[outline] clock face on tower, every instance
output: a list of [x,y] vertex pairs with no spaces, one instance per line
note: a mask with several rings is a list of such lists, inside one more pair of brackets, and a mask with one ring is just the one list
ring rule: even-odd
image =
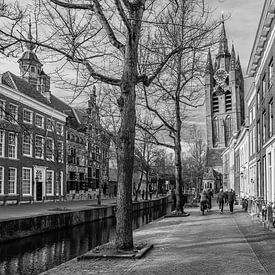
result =
[[217,82],[217,83],[221,84],[221,83],[225,82],[226,78],[227,78],[228,74],[224,69],[219,69],[215,72],[214,77]]

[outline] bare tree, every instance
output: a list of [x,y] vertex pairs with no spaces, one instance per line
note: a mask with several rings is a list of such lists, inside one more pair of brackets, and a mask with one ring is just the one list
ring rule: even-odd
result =
[[[176,199],[176,209],[178,213],[183,213],[183,194],[182,171],[182,147],[181,142],[182,122],[188,118],[188,114],[192,108],[195,108],[203,104],[203,95],[204,87],[203,82],[205,53],[211,45],[215,44],[215,38],[213,30],[218,26],[216,22],[211,21],[208,13],[201,17],[196,17],[195,14],[199,9],[197,1],[171,1],[170,9],[166,10],[160,18],[161,23],[158,27],[153,39],[149,40],[149,46],[154,52],[154,45],[163,45],[163,54],[175,48],[181,48],[165,65],[165,69],[157,75],[149,89],[143,85],[145,107],[157,116],[158,121],[152,130],[165,130],[171,141],[169,144],[162,142],[151,132],[155,139],[156,143],[165,146],[174,150],[175,156]],[[147,56],[150,63],[151,56]],[[146,63],[141,66],[147,66]],[[145,130],[145,126],[141,126]]]
[[[153,0],[122,0],[104,1],[94,0],[77,3],[68,0],[39,0],[33,8],[35,12],[36,32],[36,38],[32,40],[25,35],[24,28],[24,19],[17,22],[6,20],[0,27],[0,48],[6,55],[15,53],[19,43],[31,43],[43,49],[49,49],[48,53],[52,60],[58,60],[62,68],[68,63],[77,63],[86,68],[89,77],[114,86],[119,87],[118,103],[120,110],[121,121],[117,139],[118,163],[118,185],[116,239],[116,246],[121,249],[131,249],[133,245],[132,222],[132,178],[134,158],[135,127],[136,121],[136,87],[140,84],[148,87],[164,69],[168,61],[174,56],[179,54],[186,48],[193,48],[193,39],[186,44],[178,44],[164,52],[162,45],[155,51],[149,48],[144,47],[151,57],[156,56],[150,66],[145,66],[143,70],[138,71],[138,63],[143,63],[140,59],[140,53],[141,43],[147,38],[150,31],[155,31],[157,26],[163,22],[157,22],[163,11],[171,8],[171,4],[175,5],[177,1],[166,0],[161,2]],[[195,16],[200,17],[205,15],[203,0],[190,0],[183,2],[189,5],[195,3],[201,8],[196,10]],[[196,30],[202,27],[204,31],[198,30],[196,35],[199,39],[202,33],[209,32],[209,28],[205,29],[202,25],[196,26]]]

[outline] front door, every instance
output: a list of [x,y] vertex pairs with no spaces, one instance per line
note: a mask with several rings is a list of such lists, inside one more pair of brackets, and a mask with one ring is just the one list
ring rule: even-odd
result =
[[42,182],[37,182],[36,185],[36,195],[37,201],[42,201]]

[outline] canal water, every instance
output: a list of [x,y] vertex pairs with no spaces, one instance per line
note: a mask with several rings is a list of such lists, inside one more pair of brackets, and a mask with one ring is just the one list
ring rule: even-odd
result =
[[[105,219],[105,220],[79,225],[71,228],[45,233],[22,239],[8,242],[0,245],[0,275],[34,274],[33,275],[41,273],[82,254],[101,244],[105,243],[114,239],[115,235],[115,219]],[[136,229],[148,223],[165,215],[167,210],[164,206],[162,209],[151,208],[145,211],[143,210],[134,213],[133,220],[133,228]]]

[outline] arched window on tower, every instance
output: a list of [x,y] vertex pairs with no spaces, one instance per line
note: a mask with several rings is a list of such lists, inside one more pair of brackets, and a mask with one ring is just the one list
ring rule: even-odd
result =
[[220,139],[219,136],[219,121],[217,117],[214,117],[213,122],[213,146],[215,147],[217,143],[217,141],[218,143]]
[[232,135],[232,120],[230,116],[228,115],[225,120],[224,126],[225,136],[225,145],[228,146],[228,143]]
[[212,103],[213,113],[218,113],[219,111],[219,100],[218,96],[214,93],[212,99]]
[[225,111],[227,112],[232,110],[232,95],[230,91],[227,91],[225,94]]

